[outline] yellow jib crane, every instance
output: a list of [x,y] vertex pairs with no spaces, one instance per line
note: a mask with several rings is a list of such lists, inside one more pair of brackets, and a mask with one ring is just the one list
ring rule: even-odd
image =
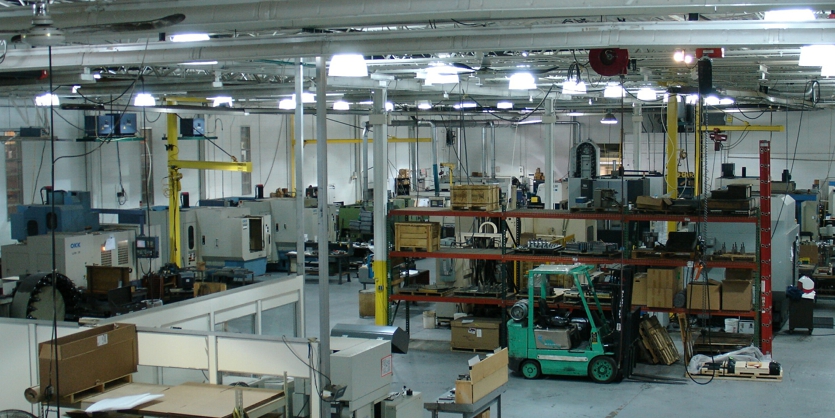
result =
[[[238,162],[192,161],[179,159],[178,136],[178,117],[176,113],[168,113],[167,118],[167,142],[166,147],[168,159],[169,211],[169,262],[180,266],[181,241],[180,220],[180,195],[182,174],[178,171],[182,169],[215,170],[245,172],[252,172],[252,162]],[[206,99],[199,99],[179,98],[179,99],[166,99],[166,105],[176,105],[178,101],[183,102],[202,102]]]

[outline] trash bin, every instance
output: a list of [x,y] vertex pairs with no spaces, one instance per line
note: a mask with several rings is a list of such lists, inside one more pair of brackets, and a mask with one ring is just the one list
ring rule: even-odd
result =
[[794,329],[799,328],[808,329],[808,332],[811,336],[814,326],[813,312],[814,310],[814,300],[802,298],[797,300],[791,299],[789,301],[789,333],[793,333]]

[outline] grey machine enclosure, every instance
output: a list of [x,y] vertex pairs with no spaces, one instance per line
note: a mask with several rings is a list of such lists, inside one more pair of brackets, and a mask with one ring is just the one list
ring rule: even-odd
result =
[[361,325],[353,324],[337,324],[331,329],[330,337],[337,337],[360,338],[386,340],[391,342],[392,353],[397,353],[406,354],[408,350],[409,340],[408,334],[401,328],[394,326]]

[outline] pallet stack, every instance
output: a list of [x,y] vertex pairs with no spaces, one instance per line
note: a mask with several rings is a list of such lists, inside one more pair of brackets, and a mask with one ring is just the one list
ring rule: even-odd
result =
[[680,357],[677,349],[665,328],[661,326],[656,317],[652,316],[644,316],[640,324],[640,328],[641,342],[649,355],[652,364],[659,364],[669,365],[678,361]]

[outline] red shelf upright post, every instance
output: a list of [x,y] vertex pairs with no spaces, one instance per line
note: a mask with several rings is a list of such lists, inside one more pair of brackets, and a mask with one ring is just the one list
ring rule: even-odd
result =
[[772,324],[773,320],[772,303],[772,279],[771,252],[772,233],[771,222],[771,195],[770,172],[770,141],[759,141],[760,174],[760,221],[759,225],[760,241],[759,261],[760,275],[760,325],[761,351],[765,354],[772,355],[773,328]]

